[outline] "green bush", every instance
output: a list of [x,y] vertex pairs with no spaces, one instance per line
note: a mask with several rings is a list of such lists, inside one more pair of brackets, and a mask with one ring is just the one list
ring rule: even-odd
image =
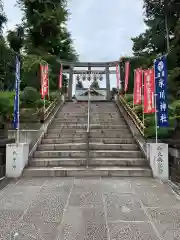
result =
[[13,92],[0,92],[0,116],[4,118],[9,118],[10,120],[13,116],[14,99],[15,93]]
[[134,107],[134,111],[140,119],[142,119],[143,111],[143,106],[142,105],[138,105]]
[[176,116],[180,116],[180,100],[176,100],[178,101],[174,101],[172,105],[174,109],[174,115]]
[[129,101],[131,102],[128,102],[128,104],[132,109],[133,107],[133,101]]
[[155,114],[145,114],[144,123],[146,127],[153,126],[155,125]]
[[127,94],[123,96],[125,97],[124,98],[127,103],[132,102],[133,102],[133,94]]
[[43,99],[39,99],[35,101],[35,104],[36,108],[42,108],[44,105],[44,100]]
[[50,92],[49,97],[49,99],[50,101],[54,101],[58,99],[60,95],[60,93],[56,91],[57,92]]
[[[174,130],[170,128],[166,129],[168,128],[159,128],[158,131],[158,139],[166,139],[170,137],[173,131]],[[145,137],[148,138],[155,138],[156,134],[155,125],[153,126],[149,126],[149,127],[145,129]]]
[[26,87],[22,93],[21,92],[20,98],[22,102],[22,106],[25,107],[33,107],[36,101],[40,99],[41,99],[40,93],[34,88],[32,87]]

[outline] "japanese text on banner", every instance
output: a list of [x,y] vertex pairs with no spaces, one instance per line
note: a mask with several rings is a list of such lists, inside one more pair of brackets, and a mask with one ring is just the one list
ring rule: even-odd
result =
[[41,75],[41,95],[43,99],[47,94],[48,96],[48,86],[49,88],[48,83],[48,65],[42,66],[44,65],[40,65]]
[[133,102],[134,100],[134,105],[137,105],[142,103],[142,83],[143,85],[142,77],[143,71],[141,69],[137,69],[135,70],[134,81],[134,95]]
[[155,112],[154,99],[155,88],[154,83],[154,69],[149,69],[144,71],[144,113],[149,114],[150,114]]
[[127,92],[128,88],[129,76],[130,68],[130,64],[131,63],[127,62],[125,64],[125,86],[124,91]]
[[19,95],[20,79],[20,62],[17,56],[16,58],[16,67],[15,82],[15,90],[14,105],[14,122],[13,120],[14,129],[19,129]]
[[156,93],[156,98],[157,116],[158,126],[161,127],[167,127],[169,126],[168,113],[167,93],[167,65],[166,58],[164,55],[163,57],[156,59],[154,65],[155,71],[155,75]]

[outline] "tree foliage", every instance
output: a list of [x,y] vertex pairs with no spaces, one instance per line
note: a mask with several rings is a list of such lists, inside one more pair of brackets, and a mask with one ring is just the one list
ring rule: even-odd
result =
[[[130,60],[131,64],[131,73],[129,85],[129,92],[131,93],[133,90],[133,73],[132,69],[134,69],[138,67],[147,68],[151,67],[153,64],[153,60],[158,56],[165,54],[167,54],[168,66],[168,72],[169,76],[168,79],[168,83],[169,93],[173,95],[174,97],[177,96],[177,91],[180,87],[180,23],[180,4],[179,0],[173,0],[169,1],[165,0],[153,0],[155,1],[144,0],[144,21],[147,27],[144,33],[142,33],[138,36],[132,38],[133,44],[133,50],[134,56],[125,58],[125,60]],[[170,43],[170,49],[168,52],[167,45],[167,35]],[[166,30],[166,26],[165,16],[167,17],[167,21],[168,35]],[[124,60],[122,63],[124,69]]]
[[[15,58],[17,54],[21,62],[21,91],[29,94],[24,94],[24,96],[29,98],[28,102],[32,101],[33,97],[40,97],[39,91],[40,87],[40,64],[49,64],[49,78],[50,90],[57,90],[60,70],[60,61],[72,62],[78,60],[78,56],[74,48],[71,35],[66,26],[69,15],[66,0],[17,0],[20,7],[23,13],[22,23],[14,28],[8,31],[6,37],[3,36],[3,28],[7,21],[3,8],[2,0],[0,0],[0,99],[1,97],[0,106],[0,116],[7,118],[7,116],[12,115],[13,105],[13,96],[12,98],[15,82]],[[62,91],[67,93],[67,87],[68,79],[64,74],[63,79],[63,86]],[[9,91],[12,91],[11,98],[9,96]],[[30,90],[34,89],[34,92]]]
[[[21,89],[28,87],[35,87],[39,92],[40,84],[40,64],[49,64],[50,78],[50,87],[53,91],[58,88],[58,83],[60,68],[60,61],[72,62],[78,60],[78,56],[74,48],[71,35],[66,26],[69,15],[66,0],[24,0],[18,0],[18,4],[23,13],[22,23],[16,26],[14,30],[9,30],[7,34],[6,41],[2,35],[3,27],[7,20],[7,19],[3,11],[3,6],[1,0],[0,1],[0,86],[1,90],[11,90],[14,88],[15,74],[15,56],[18,54],[21,60]],[[63,90],[67,92],[67,77],[63,75]]]

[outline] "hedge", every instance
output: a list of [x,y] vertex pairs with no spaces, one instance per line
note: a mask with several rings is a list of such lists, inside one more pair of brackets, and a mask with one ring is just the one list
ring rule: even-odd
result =
[[[164,128],[158,129],[158,138],[164,139],[167,138],[171,137],[176,127],[177,122],[177,118],[180,118],[180,100],[174,100],[173,102],[172,100],[168,107],[169,122],[169,126],[168,128]],[[145,132],[145,137],[148,138],[155,138],[156,133],[155,132],[155,115],[153,114],[145,114],[144,117],[144,123],[146,127]],[[127,103],[133,110],[142,121],[143,118],[143,106],[141,105],[137,105],[133,107],[133,94],[126,94],[124,97]]]

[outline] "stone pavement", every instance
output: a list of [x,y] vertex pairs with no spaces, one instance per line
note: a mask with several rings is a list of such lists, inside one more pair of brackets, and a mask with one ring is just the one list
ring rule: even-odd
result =
[[180,240],[180,201],[168,186],[150,178],[124,178],[112,179],[106,178],[102,179],[98,178],[94,179],[90,178],[83,179],[57,178],[43,178],[23,179],[17,181],[11,182],[0,192],[0,240],[10,239],[10,232],[18,232],[19,236],[18,240],[156,240],[160,239],[167,240]]

